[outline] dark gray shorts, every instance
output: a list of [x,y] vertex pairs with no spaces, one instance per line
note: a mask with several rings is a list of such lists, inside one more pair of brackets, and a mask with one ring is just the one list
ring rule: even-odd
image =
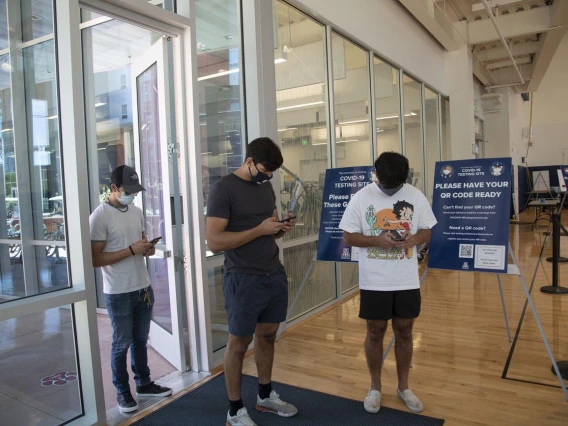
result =
[[245,337],[254,335],[257,323],[280,323],[286,320],[288,301],[288,281],[283,265],[277,272],[267,275],[258,275],[234,273],[227,273],[224,278],[224,289],[225,307],[228,318],[229,331],[233,336]]

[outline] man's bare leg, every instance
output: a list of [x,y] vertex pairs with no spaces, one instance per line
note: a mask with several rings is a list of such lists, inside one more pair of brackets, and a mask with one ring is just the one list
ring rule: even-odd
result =
[[383,353],[383,340],[388,325],[388,321],[372,320],[367,320],[367,334],[365,342],[365,350],[367,362],[371,378],[371,390],[376,390],[381,392],[382,388],[381,379],[382,359]]
[[254,355],[258,373],[259,384],[264,385],[271,383],[274,354],[274,348],[276,336],[279,326],[279,324],[261,323],[256,326],[255,336]]
[[395,336],[395,353],[397,364],[397,372],[399,385],[399,389],[401,392],[409,389],[409,383],[408,385],[410,366],[413,353],[413,338],[412,340],[413,319],[407,319],[393,318],[392,322],[392,326]]
[[398,395],[412,412],[418,413],[424,410],[423,404],[420,400],[409,387],[408,383],[410,366],[412,359],[413,349],[412,330],[414,319],[409,319],[393,318],[392,324],[396,339],[395,342],[395,353],[397,364],[397,372],[399,384],[398,387]]
[[242,371],[244,357],[252,340],[253,336],[247,337],[242,337],[230,335],[224,357],[224,365],[226,385],[228,394],[229,400],[233,401],[237,401],[241,399],[241,393]]

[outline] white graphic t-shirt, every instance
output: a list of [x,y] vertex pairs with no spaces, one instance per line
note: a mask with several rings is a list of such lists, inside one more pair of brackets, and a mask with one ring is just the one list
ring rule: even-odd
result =
[[[348,233],[358,233],[368,236],[378,236],[388,232],[395,234],[408,231],[415,235],[420,229],[431,229],[437,222],[430,206],[424,194],[411,185],[405,184],[394,196],[388,196],[375,184],[369,184],[354,195],[347,207],[340,224],[339,228]],[[360,290],[393,291],[419,289],[418,263],[416,252],[416,247],[406,250],[394,248],[389,250],[378,248],[359,248],[359,254]]]

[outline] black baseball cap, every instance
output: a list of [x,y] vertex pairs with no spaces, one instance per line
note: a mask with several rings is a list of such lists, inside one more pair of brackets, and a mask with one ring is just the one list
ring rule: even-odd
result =
[[128,166],[124,165],[118,167],[112,172],[111,177],[111,184],[113,184],[118,188],[122,187],[126,192],[131,193],[136,193],[147,190],[140,184],[138,175],[135,169]]

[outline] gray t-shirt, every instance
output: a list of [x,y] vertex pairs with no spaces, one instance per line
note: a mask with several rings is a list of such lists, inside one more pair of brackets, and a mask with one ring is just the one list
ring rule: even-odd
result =
[[[208,199],[207,216],[228,219],[227,232],[242,232],[256,227],[274,214],[276,198],[270,182],[258,185],[242,179],[232,173],[222,178],[212,186]],[[275,273],[280,266],[279,251],[274,236],[263,236],[240,247],[225,252],[225,273],[229,272],[259,275]]]
[[[137,207],[133,205],[128,206],[128,210],[124,212],[118,210],[105,202],[97,207],[90,217],[90,226],[91,242],[106,242],[103,252],[116,252],[127,248],[132,244],[140,240],[145,228],[143,212]],[[148,287],[151,283],[143,255],[135,255],[127,258],[119,262],[102,268],[104,292],[106,294],[117,294],[128,293]]]

